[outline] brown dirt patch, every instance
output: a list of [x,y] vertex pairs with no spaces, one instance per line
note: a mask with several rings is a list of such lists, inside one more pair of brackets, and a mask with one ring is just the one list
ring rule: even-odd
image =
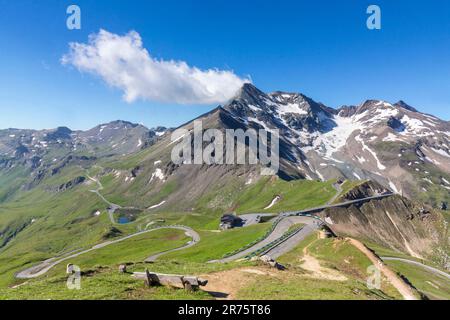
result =
[[203,290],[209,293],[217,299],[221,300],[222,299],[231,300],[236,299],[236,295],[239,290],[253,281],[256,281],[256,278],[262,275],[274,277],[278,276],[279,272],[262,267],[248,267],[246,268],[241,268],[235,269],[214,273],[203,275],[200,277],[208,280],[208,284],[204,287],[202,287]]

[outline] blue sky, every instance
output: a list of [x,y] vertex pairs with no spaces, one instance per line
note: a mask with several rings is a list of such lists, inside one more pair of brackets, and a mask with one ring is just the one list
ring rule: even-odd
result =
[[[59,0],[33,1],[0,0],[0,128],[50,128],[63,125],[76,129],[86,129],[101,123],[119,119],[142,123],[150,127],[158,125],[176,126],[212,108],[215,104],[195,105],[179,105],[175,103],[138,100],[130,103],[123,100],[123,90],[109,86],[98,76],[80,72],[76,68],[61,64],[62,55],[69,53],[69,42],[86,43],[89,35],[104,29],[114,34],[123,35],[134,29],[140,36],[144,46],[156,59],[185,61],[188,65],[204,69],[215,68],[232,71],[241,78],[250,77],[257,87],[268,92],[277,90],[301,92],[332,107],[338,107],[344,104],[358,104],[367,99],[375,98],[395,102],[401,99],[423,111],[450,121],[450,1],[366,1],[362,0],[330,1],[266,1],[202,0],[180,1],[63,1]],[[369,4],[378,4],[382,11],[382,29],[377,32],[366,29],[366,9]],[[66,8],[71,4],[77,4],[82,10],[82,29],[70,31],[66,27]]]

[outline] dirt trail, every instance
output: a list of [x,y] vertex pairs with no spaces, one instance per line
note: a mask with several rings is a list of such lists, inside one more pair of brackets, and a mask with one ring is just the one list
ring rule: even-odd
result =
[[238,291],[254,280],[255,277],[263,275],[272,276],[276,276],[276,274],[268,271],[263,268],[255,267],[249,267],[243,268],[229,270],[200,276],[200,277],[208,280],[208,284],[201,289],[209,293],[218,300],[234,300]]
[[360,241],[350,238],[346,238],[350,243],[368,257],[368,258],[378,270],[380,270],[388,280],[399,292],[405,300],[418,300],[418,293],[408,284],[394,272],[377,256],[362,243]]
[[308,271],[312,272],[312,276],[317,278],[336,281],[344,281],[349,280],[345,276],[338,271],[321,266],[319,260],[309,254],[308,249],[315,241],[306,246],[303,250],[303,255],[301,258],[301,263],[300,267]]
[[306,253],[302,258],[302,264],[299,266],[302,268],[313,273],[313,277],[316,277],[322,279],[336,281],[345,281],[349,279],[337,271],[321,266],[318,260],[314,257]]

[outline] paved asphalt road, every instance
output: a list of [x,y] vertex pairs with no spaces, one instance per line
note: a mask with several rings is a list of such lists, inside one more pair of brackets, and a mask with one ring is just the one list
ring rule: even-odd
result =
[[[345,206],[356,203],[387,197],[393,193],[381,195],[355,200],[333,205],[328,205],[299,211],[285,212],[280,214],[282,218],[269,236],[260,242],[249,248],[237,254],[223,259],[211,261],[212,262],[229,262],[243,257],[260,249],[284,235],[292,225],[302,223],[311,226],[316,219],[311,217],[297,216],[296,215],[319,211],[329,208]],[[185,246],[175,249],[180,250],[196,244],[200,239],[199,235],[189,227],[179,226],[173,227],[163,227],[142,231],[116,240],[103,243],[96,245],[89,249],[66,256],[51,258],[37,265],[22,271],[18,272],[15,276],[22,279],[35,278],[47,272],[56,265],[67,260],[121,241],[149,232],[165,228],[173,228],[185,230],[187,234],[191,235],[193,240]],[[277,245],[273,249],[272,254],[278,256],[290,249],[296,239],[300,242],[307,234],[309,227],[305,231],[297,234],[289,240]],[[103,187],[98,180],[87,176],[92,180],[98,183],[99,189],[91,191],[98,194],[106,202],[110,204],[107,200],[103,198],[99,192]],[[152,256],[146,259],[154,260],[159,256]],[[276,250],[277,246],[280,249]]]
[[425,265],[419,262],[411,260],[401,258],[391,257],[381,257],[382,260],[387,261],[398,261],[406,263],[415,265],[425,269],[433,273],[444,277],[450,280],[450,274],[446,273],[445,272],[427,265]]
[[278,257],[292,249],[294,247],[308,235],[316,229],[318,228],[317,219],[310,217],[300,216],[303,214],[308,214],[324,210],[330,208],[345,206],[366,201],[388,197],[394,195],[391,193],[386,193],[388,194],[379,195],[366,198],[349,201],[337,204],[328,204],[324,206],[318,207],[297,211],[284,212],[280,214],[281,220],[270,235],[260,242],[249,248],[234,255],[221,259],[209,261],[214,262],[225,263],[242,258],[262,248],[284,235],[284,233],[288,231],[289,227],[295,224],[300,223],[306,224],[308,228],[303,228],[305,230],[296,234],[285,241],[276,245],[268,252],[270,257]]
[[117,224],[117,223],[114,218],[114,213],[116,210],[121,208],[121,206],[110,202],[99,192],[103,190],[103,186],[101,182],[97,179],[92,177],[87,174],[86,174],[89,179],[94,182],[99,186],[96,190],[88,190],[91,192],[96,194],[102,201],[106,203],[109,207],[107,211],[109,217],[112,224]]
[[199,242],[200,240],[200,236],[197,232],[192,229],[183,226],[181,227],[172,227],[176,229],[184,230],[186,235],[192,238],[193,239],[186,244],[180,247],[162,252],[153,255],[149,257],[144,261],[146,262],[150,262],[150,263],[154,262],[161,256],[166,254],[170,252],[173,252],[181,250],[186,249],[193,246]]
[[320,223],[312,223],[314,224],[309,224],[305,226],[300,230],[292,236],[287,239],[287,240],[263,253],[261,255],[266,255],[270,257],[275,260],[282,255],[292,250],[302,241],[308,236],[320,227]]
[[258,224],[260,221],[259,217],[266,217],[275,216],[274,214],[262,213],[253,213],[249,214],[244,214],[239,216],[240,218],[244,220],[244,225],[241,227],[247,227],[251,225]]
[[318,207],[297,211],[292,211],[286,212],[283,214],[287,215],[304,214],[321,211],[330,208],[334,208],[346,206],[353,204],[364,202],[372,200],[385,198],[393,195],[393,193],[385,193],[387,194],[373,196],[361,199],[353,200],[335,204],[326,205]]
[[280,220],[275,228],[269,236],[260,242],[249,248],[234,255],[222,259],[210,261],[211,262],[218,262],[223,263],[228,262],[242,258],[260,249],[281,237],[287,232],[292,225],[301,223],[308,225],[312,224],[316,219],[311,217],[297,216],[289,216],[291,217],[286,217]]
[[96,245],[89,249],[77,252],[73,254],[66,256],[52,258],[45,261],[39,264],[19,272],[15,276],[16,278],[23,279],[35,278],[41,276],[60,263],[79,256],[92,251],[108,246],[112,244],[118,243],[131,238],[147,233],[162,229],[177,229],[185,231],[187,235],[191,236],[194,243],[189,245],[189,243],[185,246],[176,249],[180,250],[193,245],[199,241],[200,237],[197,232],[192,229],[188,227],[182,226],[168,226],[166,227],[160,227],[149,230],[142,231],[116,240],[106,242]]
[[87,174],[87,177],[98,185],[98,188],[95,190],[88,190],[93,193],[94,193],[104,202],[108,205],[108,209],[107,212],[110,220],[113,225],[119,223],[115,221],[114,216],[115,211],[119,209],[137,209],[139,208],[131,207],[123,207],[117,204],[111,202],[104,197],[100,192],[100,191],[104,189],[102,183],[97,179],[92,177]]

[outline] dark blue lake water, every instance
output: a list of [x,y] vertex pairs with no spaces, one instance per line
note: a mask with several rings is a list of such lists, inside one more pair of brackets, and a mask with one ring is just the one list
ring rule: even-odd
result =
[[118,219],[118,223],[121,224],[126,224],[130,222],[130,220],[126,217],[119,217]]

